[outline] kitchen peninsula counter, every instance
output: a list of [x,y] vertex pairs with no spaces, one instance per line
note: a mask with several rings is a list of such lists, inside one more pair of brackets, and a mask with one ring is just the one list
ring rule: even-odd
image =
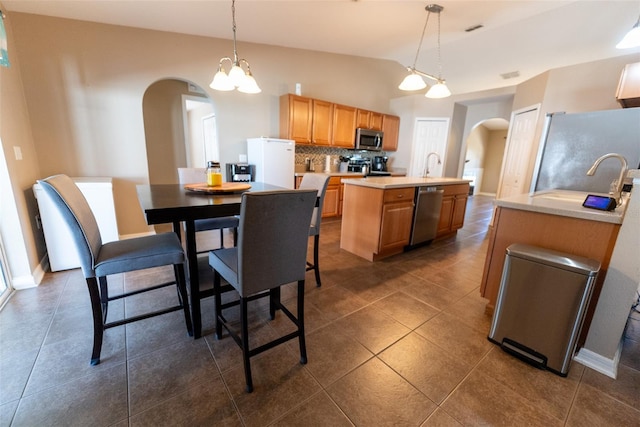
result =
[[496,206],[489,230],[489,240],[480,291],[481,295],[488,300],[487,312],[492,313],[495,307],[503,270],[507,249],[511,244],[520,243],[597,260],[601,265],[587,310],[581,334],[578,340],[578,346],[583,345],[596,306],[609,265],[614,247],[627,205],[627,195],[621,206],[610,212],[586,208],[582,204],[588,193],[579,191],[557,190],[551,190],[528,194],[524,194],[494,201]]
[[424,186],[436,186],[444,189],[436,239],[453,234],[463,226],[465,209],[469,191],[469,180],[453,178],[382,177],[367,176],[355,179],[342,179],[344,190],[340,248],[373,262],[374,261],[403,252],[409,243],[414,213],[416,188]]

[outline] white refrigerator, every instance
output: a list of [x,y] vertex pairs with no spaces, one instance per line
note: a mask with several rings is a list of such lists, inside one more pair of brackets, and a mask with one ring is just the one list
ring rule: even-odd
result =
[[247,138],[247,159],[249,164],[255,165],[255,181],[278,186],[289,189],[293,189],[295,182],[295,142],[290,140],[260,137],[262,138]]

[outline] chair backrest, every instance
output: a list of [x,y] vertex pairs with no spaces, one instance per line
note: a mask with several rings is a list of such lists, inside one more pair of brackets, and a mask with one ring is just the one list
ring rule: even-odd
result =
[[179,184],[188,184],[201,183],[206,182],[206,168],[178,168],[178,178]]
[[311,222],[311,228],[315,230],[316,235],[319,231],[321,222],[323,205],[327,187],[329,182],[330,176],[325,174],[315,173],[306,173],[303,177],[298,188],[301,189],[313,189],[317,190],[318,203],[316,208],[314,210]]
[[265,191],[244,193],[242,197],[237,249],[238,253],[238,280],[240,295],[246,296],[281,285],[305,279],[309,225],[316,198],[316,190],[283,190],[281,191]]
[[86,278],[95,277],[94,266],[102,245],[100,233],[96,219],[87,201],[77,185],[70,177],[60,174],[43,179],[38,181],[43,190],[51,199],[54,205],[62,216],[70,231],[79,256],[83,273]]

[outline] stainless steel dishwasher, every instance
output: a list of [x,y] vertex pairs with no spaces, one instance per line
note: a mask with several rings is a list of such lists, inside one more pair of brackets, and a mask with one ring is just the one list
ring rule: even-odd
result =
[[438,226],[444,190],[436,186],[423,186],[416,187],[415,202],[415,207],[409,248],[428,242],[434,239],[437,233]]

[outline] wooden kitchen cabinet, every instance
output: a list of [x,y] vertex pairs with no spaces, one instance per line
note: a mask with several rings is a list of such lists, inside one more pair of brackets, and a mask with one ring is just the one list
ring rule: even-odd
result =
[[356,118],[356,128],[362,128],[374,130],[382,130],[383,120],[383,114],[367,110],[357,109]]
[[292,139],[298,144],[302,144],[328,146],[331,145],[333,124],[333,104],[328,102],[289,94],[280,97],[280,137],[286,139]]
[[357,108],[343,105],[335,104],[333,111],[333,136],[332,145],[337,147],[352,148],[354,147],[356,123],[356,109]]
[[464,225],[464,217],[466,210],[466,205],[468,198],[469,184],[457,184],[443,187],[444,191],[436,238],[447,236],[454,233]]
[[616,99],[623,108],[640,107],[640,62],[625,65],[620,78],[616,94]]
[[398,143],[399,129],[400,119],[398,116],[388,115],[384,115],[382,119],[383,143],[382,147],[383,151],[396,151],[398,147]]
[[280,96],[280,138],[293,140],[297,143],[304,144],[311,144],[312,140],[313,110],[313,101],[312,99],[290,94]]
[[403,251],[405,246],[409,244],[414,208],[414,204],[413,200],[415,191],[413,188],[396,189],[384,190],[384,203],[382,209],[382,221],[380,231],[380,239],[378,251],[379,254],[392,253],[390,252],[399,253]]

